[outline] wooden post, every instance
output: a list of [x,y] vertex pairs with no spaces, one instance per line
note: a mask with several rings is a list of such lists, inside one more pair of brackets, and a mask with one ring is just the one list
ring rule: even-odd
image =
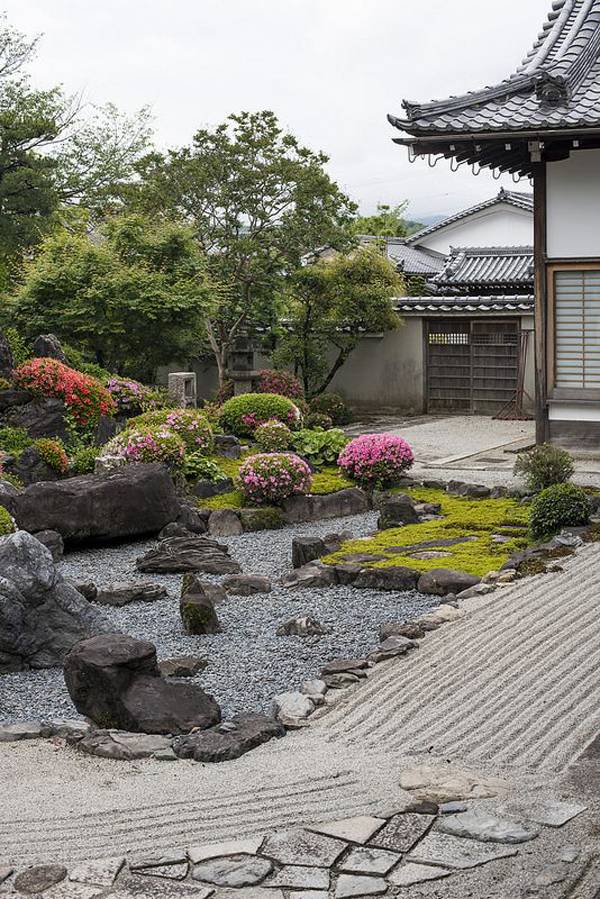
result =
[[534,271],[535,293],[535,372],[536,394],[535,404],[536,416],[536,443],[546,443],[549,437],[547,367],[547,332],[547,311],[546,232],[547,211],[546,162],[538,162],[533,165],[534,197]]

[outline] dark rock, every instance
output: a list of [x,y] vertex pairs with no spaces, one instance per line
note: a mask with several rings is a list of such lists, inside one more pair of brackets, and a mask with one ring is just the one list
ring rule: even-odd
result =
[[403,636],[395,635],[386,638],[375,651],[369,654],[369,659],[374,662],[377,663],[393,658],[404,655],[417,646],[415,642]]
[[180,758],[191,758],[200,762],[220,762],[235,759],[258,746],[274,738],[282,738],[285,734],[285,727],[274,718],[259,714],[247,714],[237,716],[223,724],[207,730],[176,738],[173,743],[173,749]]
[[132,733],[115,729],[99,729],[92,732],[75,742],[70,740],[68,742],[77,747],[80,751],[103,758],[127,761],[155,757],[163,757],[170,752],[174,760],[177,760],[171,749],[171,738],[155,734]]
[[58,532],[51,530],[45,530],[33,534],[33,536],[49,550],[52,556],[54,562],[60,561],[64,553],[64,543],[61,536]]
[[63,881],[67,874],[67,870],[64,866],[55,864],[30,867],[15,878],[13,885],[15,889],[19,892],[27,894],[38,894]]
[[55,359],[67,365],[67,359],[59,340],[54,334],[39,335],[33,342],[32,351],[33,357],[37,358],[41,357]]
[[409,805],[405,810],[406,813],[418,814],[434,816],[438,816],[438,812],[442,812],[442,809],[436,802],[425,800]]
[[283,513],[285,520],[289,523],[296,523],[306,521],[315,521],[332,518],[361,514],[370,509],[370,501],[368,495],[359,488],[348,488],[328,495],[293,496],[283,501]]
[[467,589],[480,583],[481,578],[463,572],[441,568],[431,570],[422,574],[418,581],[417,588],[419,592],[430,595],[445,596],[451,593],[458,594]]
[[140,464],[126,466],[104,475],[84,475],[53,483],[37,483],[28,487],[17,497],[15,514],[20,527],[31,532],[49,529],[58,531],[66,542],[102,541],[155,533],[179,515],[179,505],[172,481],[166,468],[156,464],[148,465]]
[[0,480],[0,506],[5,507],[14,518],[16,510],[19,495],[22,493],[22,490],[17,488],[12,484],[7,481]]
[[341,672],[327,675],[323,675],[323,679],[328,689],[340,689],[358,683],[367,676],[365,671],[355,671],[351,672]]
[[202,580],[193,574],[187,573],[182,577],[181,596],[182,598],[186,593],[199,594],[206,596],[214,604],[218,604],[227,598],[227,593],[223,586]]
[[208,660],[204,658],[191,656],[179,656],[158,661],[160,673],[164,677],[193,677],[200,671],[204,669],[208,666]]
[[379,632],[379,637],[382,642],[393,636],[401,636],[411,640],[422,639],[425,635],[425,631],[423,627],[417,623],[390,622],[380,625]]
[[237,536],[243,533],[243,529],[239,515],[232,509],[220,509],[212,512],[209,518],[208,525],[208,531],[213,536]]
[[191,493],[198,498],[208,498],[230,492],[233,488],[233,480],[230,478],[224,478],[216,482],[206,479],[199,480],[191,489]]
[[102,447],[112,439],[121,430],[119,422],[116,417],[102,415],[97,424],[94,436],[94,445],[97,447]]
[[322,675],[336,674],[350,671],[353,672],[360,671],[368,668],[368,661],[364,659],[339,659],[326,664],[322,667],[321,672]]
[[342,562],[333,566],[335,573],[337,583],[344,586],[353,585],[361,572],[363,570],[361,565],[349,562]]
[[208,521],[211,510],[200,510],[190,503],[183,500],[181,503],[180,513],[177,518],[175,523],[185,528],[189,531],[195,534],[205,534],[208,530]]
[[266,530],[274,530],[279,529],[284,526],[284,523],[281,509],[273,507],[265,507],[261,508],[241,508],[238,513],[242,526],[243,532],[252,532]]
[[164,680],[160,677],[154,644],[119,634],[110,634],[83,641],[75,646],[65,659],[64,669],[65,681],[72,700],[79,713],[89,718],[103,728],[155,734],[186,733],[195,727],[203,728],[215,725],[220,719],[220,710],[214,699],[196,685]]
[[421,573],[415,570],[402,566],[381,568],[364,568],[354,582],[354,586],[359,589],[372,589],[388,591],[406,591],[415,589]]
[[93,582],[89,581],[90,582],[73,582],[73,585],[77,591],[83,595],[85,599],[91,602],[96,598],[98,591],[96,586]]
[[592,515],[597,515],[600,511],[600,494],[593,494],[588,496],[590,507],[590,511]]
[[461,495],[462,491],[469,485],[464,482],[456,480],[450,480],[446,486],[446,492],[450,494]]
[[448,493],[461,496],[473,498],[485,498],[490,496],[491,489],[483,485],[476,485],[458,481],[449,481],[446,489]]
[[4,333],[0,332],[0,377],[7,378],[11,377],[14,366],[14,358],[10,344]]
[[33,395],[27,391],[15,388],[9,388],[4,390],[0,390],[0,412],[3,412],[14,407],[27,405],[29,403],[33,401]]
[[256,594],[270,593],[272,589],[271,580],[267,577],[256,575],[237,574],[228,577],[223,580],[222,585],[227,592],[235,595],[248,596]]
[[31,668],[45,668],[59,665],[69,651],[78,641],[109,629],[109,624],[98,611],[94,609],[72,585],[62,579],[56,570],[49,550],[33,536],[23,531],[0,538],[0,673]]
[[415,505],[409,496],[402,494],[396,494],[382,502],[378,523],[378,528],[382,530],[401,526],[407,524],[419,523],[419,517],[415,509]]
[[159,540],[163,540],[172,537],[179,537],[192,538],[196,536],[195,533],[177,522],[172,522],[164,527],[159,533],[158,536]]
[[241,443],[234,435],[215,435],[214,439],[215,449],[216,453],[230,459],[238,459],[241,454]]
[[315,562],[294,570],[294,571],[284,577],[282,583],[284,587],[292,588],[315,587],[326,587],[334,585],[337,581],[336,571],[332,566],[328,566]]
[[211,574],[228,574],[241,573],[240,565],[229,557],[227,547],[217,542],[201,536],[195,536],[191,538],[181,537],[173,537],[162,540],[156,548],[148,551],[145,555],[136,560],[136,566],[141,572],[180,573],[199,571]]
[[310,536],[304,537],[294,537],[292,541],[292,567],[299,568],[326,555],[339,551],[344,541],[351,538],[351,534],[330,534],[323,538]]
[[213,603],[204,593],[194,593],[190,592],[184,594],[180,600],[180,613],[184,629],[187,634],[194,635],[215,634],[221,630],[219,622]]
[[68,439],[69,431],[66,414],[66,407],[60,399],[49,398],[51,399],[35,399],[23,406],[12,407],[9,411],[8,418],[10,426],[25,428],[31,438],[35,439],[43,437],[58,437],[64,441]]
[[276,634],[280,636],[290,636],[307,637],[324,635],[330,633],[330,629],[326,628],[315,619],[309,616],[294,618],[289,620],[277,628]]
[[95,600],[99,605],[122,606],[135,602],[151,602],[164,599],[168,596],[167,589],[163,586],[150,582],[140,582],[136,583],[123,582],[111,584],[98,590]]
[[425,479],[422,483],[423,487],[430,489],[446,490],[447,485],[445,481],[436,479]]
[[45,462],[36,446],[29,446],[18,456],[9,456],[4,462],[4,466],[7,472],[18,477],[26,486],[41,481],[55,481],[61,479],[61,474]]
[[509,496],[509,488],[502,486],[496,486],[491,488],[490,493],[490,498],[495,499],[505,498]]
[[428,516],[439,516],[441,512],[441,504],[437,503],[416,503],[414,507],[418,515],[421,516],[427,515]]

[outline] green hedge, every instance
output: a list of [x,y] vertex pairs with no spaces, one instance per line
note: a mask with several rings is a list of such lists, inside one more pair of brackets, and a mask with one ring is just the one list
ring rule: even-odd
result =
[[252,436],[256,428],[261,424],[270,420],[276,420],[285,424],[293,430],[301,424],[301,416],[298,407],[290,400],[285,397],[275,394],[263,394],[247,393],[232,398],[226,401],[221,408],[220,415],[220,422],[226,432],[239,436]]

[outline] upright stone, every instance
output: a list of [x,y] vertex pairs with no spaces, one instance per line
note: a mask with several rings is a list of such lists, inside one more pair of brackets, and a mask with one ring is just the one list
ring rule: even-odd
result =
[[5,335],[0,331],[0,376],[6,378],[10,378],[14,365],[14,359],[10,345]]
[[39,357],[52,358],[57,360],[64,364],[67,364],[67,359],[59,340],[54,334],[47,334],[45,335],[39,335],[34,341],[32,349],[34,357]]
[[196,407],[197,403],[197,377],[195,372],[176,372],[168,374],[168,393],[170,402],[173,406],[186,408],[187,407]]

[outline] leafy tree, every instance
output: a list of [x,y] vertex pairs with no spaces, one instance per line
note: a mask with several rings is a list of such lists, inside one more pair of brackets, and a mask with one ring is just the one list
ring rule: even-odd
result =
[[38,255],[26,265],[24,282],[11,305],[12,319],[27,337],[50,331],[87,352],[97,363],[110,370],[144,378],[150,378],[158,365],[189,356],[202,338],[202,323],[211,290],[204,259],[189,228],[166,222],[149,222],[140,216],[127,216],[108,221],[101,236],[95,234],[93,240],[82,234],[58,231],[46,238]]
[[[376,246],[368,246],[299,269],[294,275],[289,297],[287,329],[275,354],[276,365],[291,365],[295,373],[302,379],[307,397],[315,396],[326,389],[339,369],[343,366],[365,333],[383,332],[399,327],[400,321],[392,306],[392,298],[405,293],[403,279]],[[336,351],[332,361],[331,348]]]
[[326,156],[303,147],[295,136],[284,131],[271,111],[233,115],[213,130],[201,129],[195,134],[191,146],[172,150],[165,156],[150,154],[139,167],[141,182],[125,193],[130,201],[147,213],[161,212],[189,222],[208,259],[212,275],[225,289],[214,298],[205,320],[207,339],[217,363],[221,386],[225,380],[228,355],[238,335],[253,325],[271,326],[278,313],[277,298],[287,274],[297,268],[307,253],[324,244],[343,250],[350,244],[347,227],[356,208],[325,172]]
[[364,235],[380,237],[405,237],[421,228],[419,224],[405,219],[404,214],[408,206],[408,200],[394,207],[387,204],[378,204],[376,214],[369,216],[357,216],[350,225],[350,230],[353,235]]

